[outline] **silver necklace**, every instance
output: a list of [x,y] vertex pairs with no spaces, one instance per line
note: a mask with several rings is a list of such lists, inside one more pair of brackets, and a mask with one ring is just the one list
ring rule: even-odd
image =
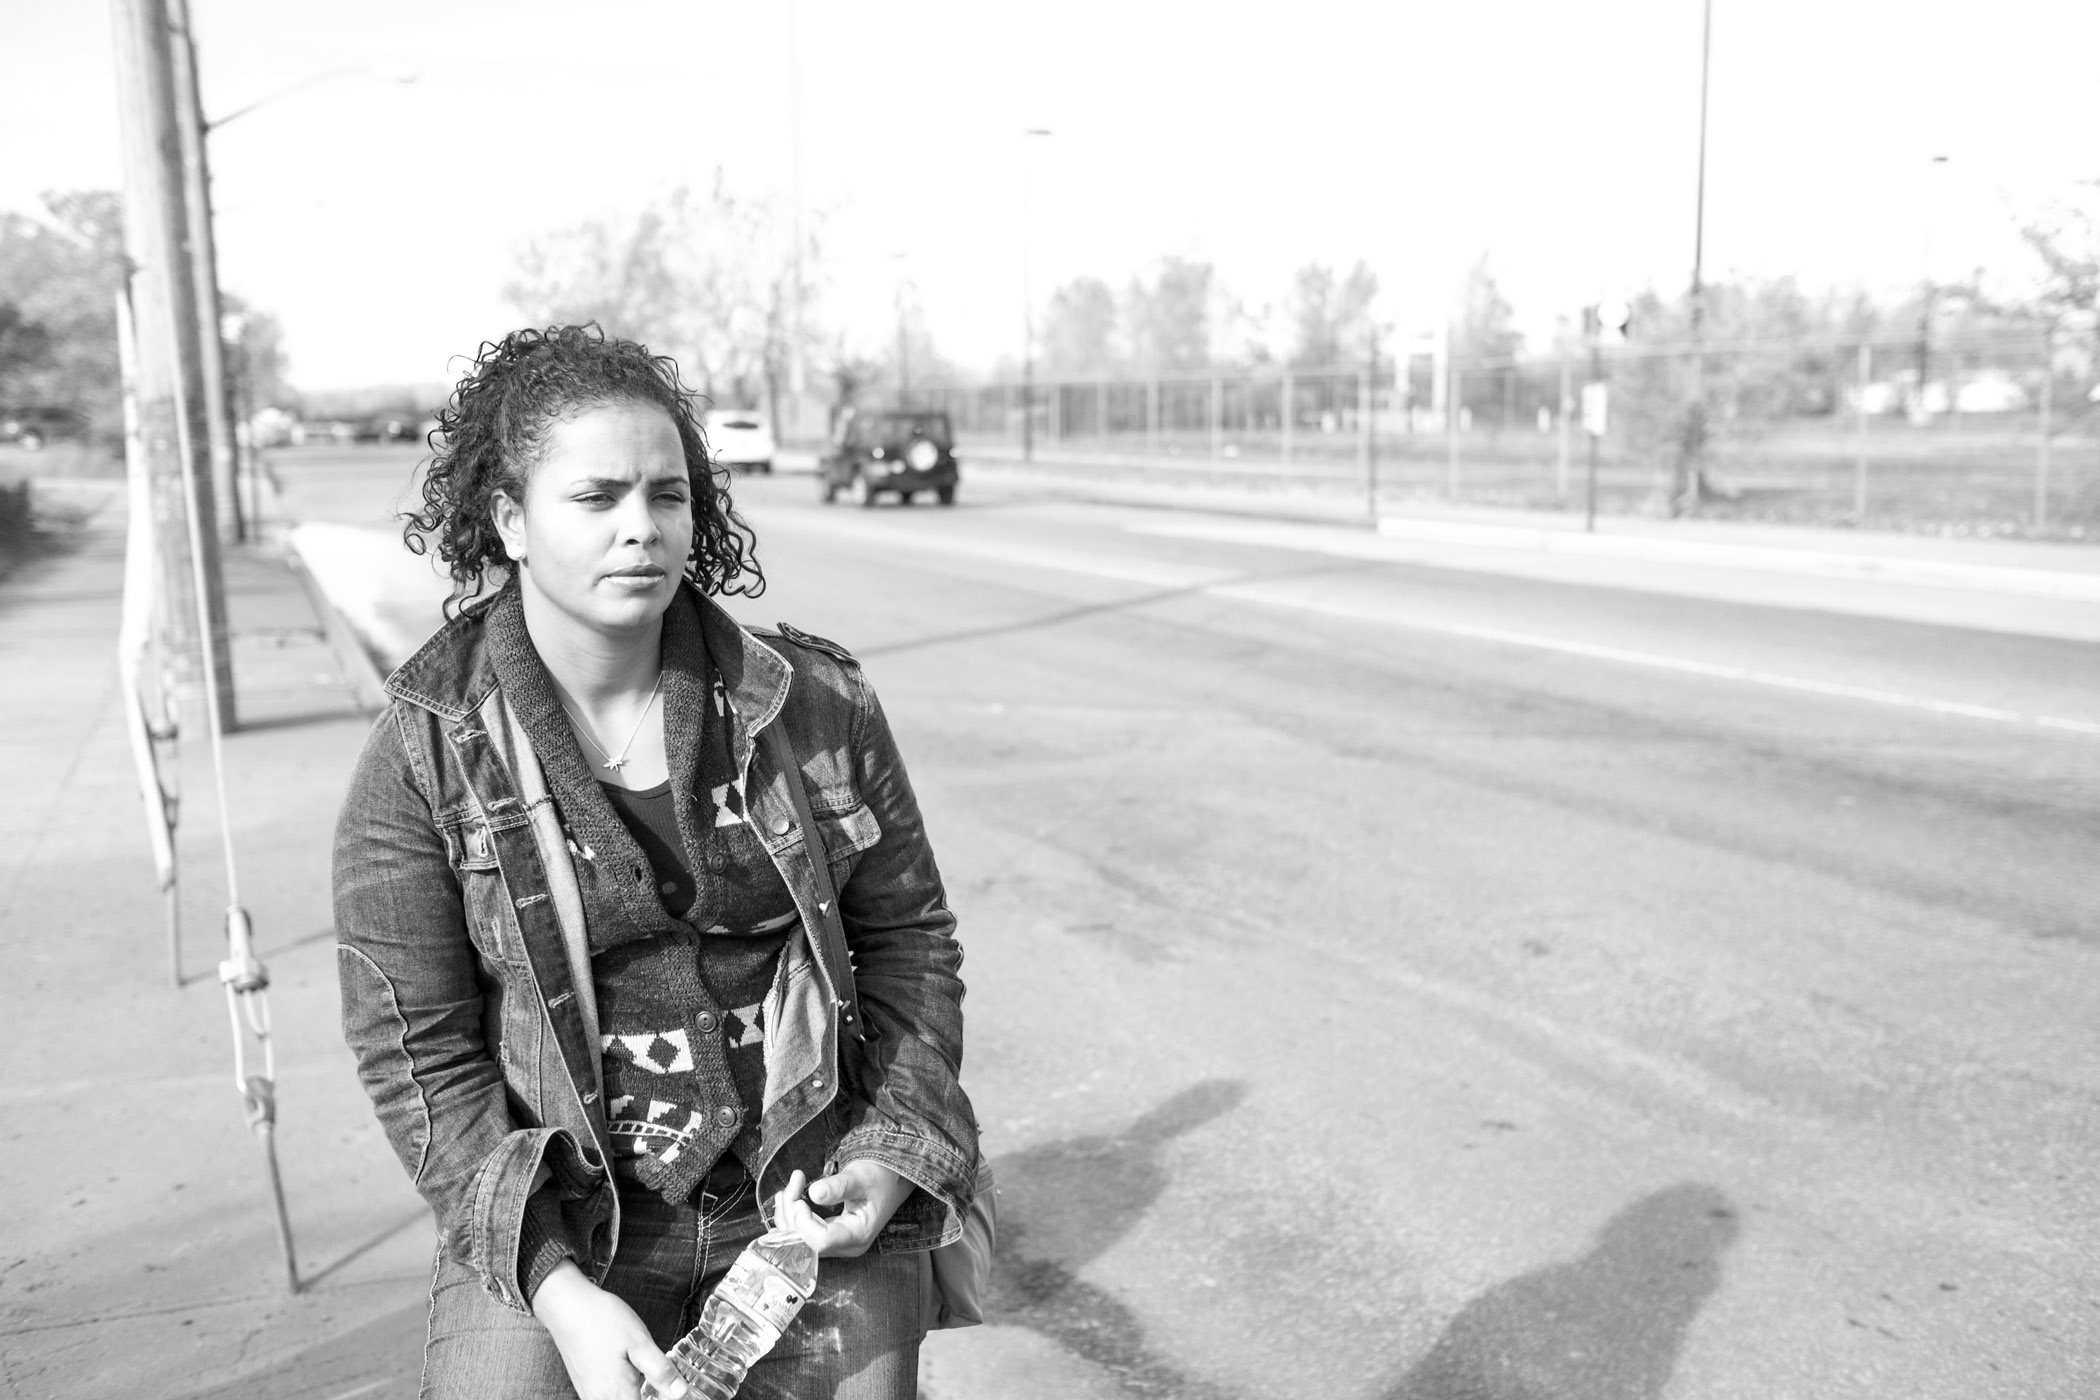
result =
[[628,762],[628,754],[656,701],[661,686],[662,672],[660,668],[655,685],[633,730],[617,756],[604,748],[596,739],[590,728],[565,705],[563,707],[577,730],[600,752],[604,760],[600,766],[616,773]]

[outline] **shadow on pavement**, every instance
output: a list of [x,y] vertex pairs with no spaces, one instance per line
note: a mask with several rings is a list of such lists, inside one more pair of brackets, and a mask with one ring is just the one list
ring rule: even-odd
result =
[[237,1380],[182,1394],[181,1400],[341,1400],[412,1400],[419,1388],[427,1306],[421,1299],[352,1330],[300,1350]]
[[412,1227],[431,1221],[431,1213],[428,1208],[419,1206],[337,1257],[309,1273],[302,1269],[301,1290],[310,1290],[344,1267]]
[[1228,1393],[1183,1373],[1149,1349],[1138,1319],[1120,1298],[1076,1276],[1084,1265],[1110,1248],[1145,1216],[1170,1180],[1159,1159],[1168,1143],[1233,1110],[1246,1096],[1246,1087],[1238,1081],[1208,1080],[1181,1091],[1119,1132],[1051,1143],[997,1159],[994,1165],[1007,1215],[992,1280],[990,1321],[1032,1329],[1111,1374],[1131,1393],[1207,1397]]
[[1204,595],[1218,588],[1256,582],[1269,582],[1367,572],[1387,566],[1375,561],[1265,572],[1253,571],[1201,583],[1163,588],[1132,597],[1072,607],[1032,618],[858,648],[856,656],[868,658],[983,640],[1062,625],[1090,617],[1133,610],[1174,599]]
[[1503,1282],[1469,1303],[1456,1315],[1435,1344],[1389,1392],[1384,1400],[1657,1400],[1665,1391],[1691,1323],[1719,1284],[1721,1255],[1738,1235],[1737,1215],[1728,1199],[1714,1187],[1686,1182],[1651,1194],[1624,1208],[1605,1225],[1587,1255]]

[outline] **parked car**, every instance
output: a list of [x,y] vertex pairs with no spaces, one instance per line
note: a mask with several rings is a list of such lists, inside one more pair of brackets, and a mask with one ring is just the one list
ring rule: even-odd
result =
[[421,440],[425,426],[425,415],[398,411],[377,413],[353,424],[351,436],[353,441],[390,443]]
[[842,490],[858,505],[871,506],[880,494],[893,493],[908,505],[919,491],[931,491],[942,506],[954,504],[959,471],[949,419],[941,412],[898,409],[869,411],[848,410],[836,423],[831,447],[819,462],[819,495],[825,503],[834,502]]
[[57,407],[27,407],[0,413],[0,442],[12,443],[30,451],[39,450],[53,440],[84,436],[85,424],[81,416],[71,410]]
[[736,470],[752,470],[771,473],[777,443],[770,425],[764,415],[746,410],[710,410],[704,417],[704,435],[717,465]]

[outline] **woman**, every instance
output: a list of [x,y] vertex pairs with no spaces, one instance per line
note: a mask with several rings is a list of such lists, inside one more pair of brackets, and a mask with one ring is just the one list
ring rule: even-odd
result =
[[[714,599],[764,588],[751,537],[715,474],[675,365],[637,345],[574,326],[516,333],[484,350],[443,413],[408,545],[437,548],[467,605],[387,682],[393,700],[361,754],[337,831],[334,883],[345,1032],[387,1135],[439,1221],[422,1394],[634,1400],[643,1377],[671,1395],[684,1390],[664,1355],[743,1246],[776,1222],[799,1231],[821,1255],[818,1291],[740,1393],[884,1400],[913,1394],[931,1247],[956,1237],[970,1199],[976,1123],[961,1087],[960,947],[916,804],[881,708],[850,654],[806,633],[745,630]],[[835,912],[802,827],[787,762],[798,776],[836,895]],[[853,970],[830,967],[821,952],[823,920],[841,917]]]

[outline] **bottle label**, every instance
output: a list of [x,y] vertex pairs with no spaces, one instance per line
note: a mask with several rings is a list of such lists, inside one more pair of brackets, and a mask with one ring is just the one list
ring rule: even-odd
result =
[[739,1260],[718,1288],[716,1295],[736,1306],[774,1333],[784,1332],[805,1301],[805,1295],[796,1281],[765,1261],[747,1255]]

